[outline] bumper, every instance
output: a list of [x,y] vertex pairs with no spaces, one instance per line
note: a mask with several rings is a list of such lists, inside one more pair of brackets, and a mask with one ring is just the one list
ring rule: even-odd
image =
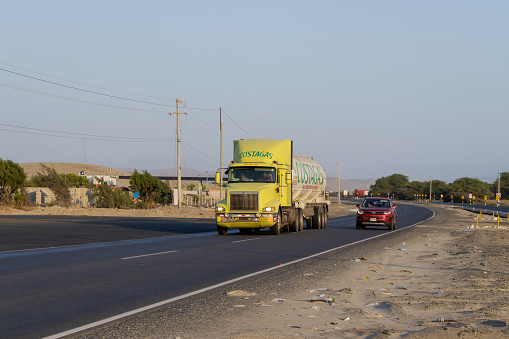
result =
[[393,218],[392,219],[392,215],[368,215],[365,214],[361,215],[357,215],[357,221],[358,223],[367,224],[377,224],[386,225],[391,223]]
[[277,214],[266,214],[244,213],[240,214],[238,213],[234,214],[228,213],[216,213],[216,220],[217,226],[225,227],[230,228],[265,228],[272,227],[277,221]]

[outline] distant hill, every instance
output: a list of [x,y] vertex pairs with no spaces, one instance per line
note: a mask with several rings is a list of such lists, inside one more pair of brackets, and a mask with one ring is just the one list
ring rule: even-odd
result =
[[[352,193],[355,189],[362,190],[368,189],[372,185],[376,182],[376,179],[369,179],[365,180],[361,179],[341,179],[341,183],[340,190],[347,190]],[[329,191],[338,191],[338,177],[327,177],[326,190]]]
[[54,169],[58,173],[71,173],[78,174],[82,171],[85,171],[85,175],[110,175],[114,176],[125,175],[130,175],[130,172],[123,171],[111,168],[112,170],[108,167],[98,165],[88,164],[73,163],[51,162],[37,162],[33,163],[21,163],[19,164],[24,170],[26,174],[28,179],[29,179],[38,173],[45,173],[41,164]]

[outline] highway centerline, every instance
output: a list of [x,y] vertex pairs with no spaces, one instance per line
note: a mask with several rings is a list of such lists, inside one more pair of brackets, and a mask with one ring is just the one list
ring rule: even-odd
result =
[[171,251],[162,252],[147,254],[143,255],[135,256],[120,258],[120,260],[124,260],[137,258],[151,256],[164,254],[178,252],[177,250],[175,250]]
[[234,241],[231,243],[237,243],[249,241],[255,240],[259,240],[262,238],[250,238],[252,239],[248,239],[242,240]]

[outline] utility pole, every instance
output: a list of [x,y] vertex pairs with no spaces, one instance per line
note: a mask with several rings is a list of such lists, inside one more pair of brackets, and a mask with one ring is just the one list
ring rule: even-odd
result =
[[430,174],[430,189],[429,202],[431,202],[432,194],[432,177]]
[[86,128],[85,130],[85,143],[84,158],[85,164],[87,163],[86,156],[86,151],[87,141],[87,137]]
[[340,176],[339,165],[339,161],[337,167],[338,171],[338,204],[340,204]]
[[223,127],[221,118],[222,112],[221,106],[220,108],[220,200],[224,199],[223,198],[223,184],[222,186],[223,178],[222,170],[223,166]]
[[180,148],[181,148],[180,141],[181,143],[180,136],[180,120],[179,118],[180,114],[188,114],[185,112],[179,112],[179,103],[184,102],[186,101],[182,100],[176,99],[176,103],[177,111],[176,113],[169,113],[169,115],[176,114],[177,118],[177,142],[178,174],[178,206],[180,209],[181,205],[182,198],[181,177],[181,163]]

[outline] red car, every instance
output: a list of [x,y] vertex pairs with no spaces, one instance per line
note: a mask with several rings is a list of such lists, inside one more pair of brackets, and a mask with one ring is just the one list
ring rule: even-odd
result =
[[364,229],[368,225],[374,225],[372,226],[382,225],[387,226],[389,230],[396,230],[396,207],[389,198],[365,198],[362,204],[357,204],[356,229]]

